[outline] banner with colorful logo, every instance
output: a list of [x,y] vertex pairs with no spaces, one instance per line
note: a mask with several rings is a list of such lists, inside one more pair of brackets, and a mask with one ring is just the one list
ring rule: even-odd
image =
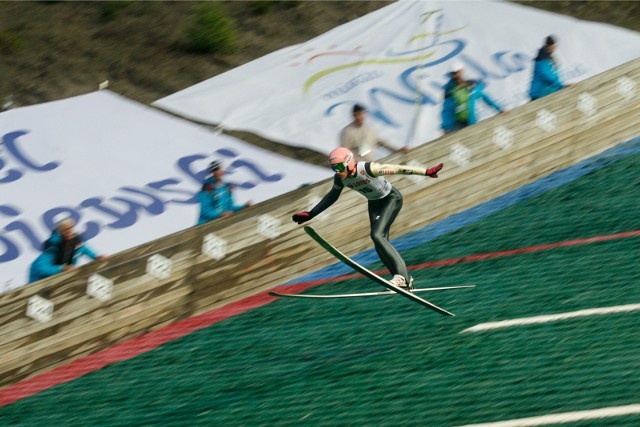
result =
[[92,249],[101,254],[111,254],[193,226],[198,222],[199,206],[194,196],[200,189],[210,161],[219,160],[226,171],[225,180],[234,185],[236,203],[241,204],[252,200],[254,204],[331,176],[329,169],[309,165],[257,148],[240,140],[210,131],[205,128],[129,100],[108,91],[101,91],[64,100],[0,112],[0,293],[25,285],[30,264],[39,254],[43,242],[60,219],[70,216],[78,222],[77,228]]
[[[155,102],[155,106],[185,117],[225,128],[247,130],[282,143],[310,148],[325,153],[338,146],[340,129],[351,121],[351,109],[355,102],[367,107],[369,124],[375,128],[380,136],[396,147],[418,145],[441,136],[442,86],[448,81],[450,68],[455,61],[463,64],[465,78],[483,80],[487,87],[484,92],[508,110],[527,102],[534,57],[548,35],[554,35],[559,43],[556,55],[564,82],[578,82],[640,56],[640,33],[603,24],[593,23],[506,2],[462,1],[399,1],[341,26],[305,43],[285,48]],[[479,103],[479,119],[494,115],[495,111]]]

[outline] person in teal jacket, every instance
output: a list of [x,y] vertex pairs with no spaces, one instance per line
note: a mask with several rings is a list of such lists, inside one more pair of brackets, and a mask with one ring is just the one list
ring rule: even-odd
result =
[[552,36],[548,36],[545,40],[544,46],[540,48],[538,54],[534,60],[534,69],[529,94],[532,101],[538,99],[555,92],[565,87],[560,78],[557,64],[553,56],[557,46],[556,39]]
[[213,161],[210,165],[211,176],[206,178],[201,190],[197,195],[197,199],[200,205],[200,212],[198,222],[200,224],[210,221],[220,217],[225,217],[246,207],[250,206],[249,202],[243,205],[236,205],[234,199],[232,186],[223,182],[222,178],[225,172],[218,161]]
[[501,106],[496,103],[491,97],[484,93],[485,85],[482,81],[468,80],[463,79],[463,67],[461,63],[455,62],[451,69],[451,77],[448,83],[444,87],[444,99],[442,113],[442,128],[445,134],[458,130],[470,125],[475,124],[478,120],[476,113],[476,103],[481,100],[500,113],[504,112]]
[[99,256],[84,243],[81,236],[74,231],[75,221],[71,219],[66,219],[59,222],[49,239],[44,242],[43,247],[43,251],[34,261],[30,266],[29,277],[29,283],[49,277],[74,268],[81,256],[85,256],[91,259],[101,259],[105,257]]

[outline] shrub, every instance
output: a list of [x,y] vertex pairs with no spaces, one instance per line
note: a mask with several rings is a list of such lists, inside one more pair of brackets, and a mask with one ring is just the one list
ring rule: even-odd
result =
[[232,53],[238,50],[238,38],[235,23],[232,17],[223,10],[218,3],[208,2],[195,6],[193,19],[190,26],[186,29],[186,46],[189,51],[197,53],[221,53],[225,54]]
[[25,42],[19,31],[15,29],[9,29],[0,31],[0,51],[5,54],[9,54],[16,53],[24,47]]

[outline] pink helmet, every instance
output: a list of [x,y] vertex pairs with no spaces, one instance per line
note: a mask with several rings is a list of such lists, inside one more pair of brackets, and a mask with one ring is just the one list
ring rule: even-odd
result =
[[355,159],[353,153],[348,149],[344,147],[339,147],[330,152],[328,160],[329,164],[333,170],[337,172],[346,170],[353,170],[355,167]]

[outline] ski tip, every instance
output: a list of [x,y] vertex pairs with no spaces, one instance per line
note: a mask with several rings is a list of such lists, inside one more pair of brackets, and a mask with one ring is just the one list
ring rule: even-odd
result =
[[454,313],[447,311],[443,309],[442,311],[437,311],[438,313],[448,317],[455,317],[456,315]]

